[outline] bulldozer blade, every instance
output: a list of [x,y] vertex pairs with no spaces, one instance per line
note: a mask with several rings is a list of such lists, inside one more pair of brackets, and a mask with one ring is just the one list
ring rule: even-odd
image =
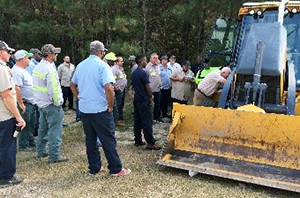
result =
[[160,158],[158,164],[187,170],[193,174],[197,172],[241,181],[276,188],[292,191],[300,192],[300,117],[277,114],[222,109],[174,104],[173,111],[173,121],[170,127],[168,137],[165,144]]

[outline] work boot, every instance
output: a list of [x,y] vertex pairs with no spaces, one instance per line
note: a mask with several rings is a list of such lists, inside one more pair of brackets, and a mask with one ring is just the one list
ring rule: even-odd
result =
[[142,141],[143,142],[138,143],[134,143],[134,147],[135,145],[137,147],[146,145],[146,143]]
[[158,150],[162,149],[162,147],[154,144],[153,145],[151,144],[147,144],[146,149],[151,150]]
[[23,179],[20,177],[16,177],[14,176],[10,179],[6,180],[4,179],[0,180],[0,188],[2,188],[10,186],[19,184],[23,182]]
[[119,119],[116,123],[116,126],[119,127],[123,127],[124,125],[124,123],[120,120]]
[[37,155],[38,158],[44,158],[48,156],[48,153],[44,153],[41,155]]
[[63,156],[60,156],[55,159],[49,159],[48,162],[50,163],[54,163],[67,162],[69,159],[68,158]]

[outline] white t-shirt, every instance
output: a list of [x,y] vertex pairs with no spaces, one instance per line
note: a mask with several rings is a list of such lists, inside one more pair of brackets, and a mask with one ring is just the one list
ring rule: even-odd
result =
[[167,65],[167,67],[170,67],[172,71],[172,74],[175,70],[180,69],[181,69],[181,65],[175,62],[172,66],[170,62],[168,62]]
[[207,96],[211,96],[212,95],[216,92],[218,87],[220,83],[218,82],[222,79],[224,79],[221,75],[221,70],[219,70],[217,69],[208,74],[198,86],[198,89],[202,92]]

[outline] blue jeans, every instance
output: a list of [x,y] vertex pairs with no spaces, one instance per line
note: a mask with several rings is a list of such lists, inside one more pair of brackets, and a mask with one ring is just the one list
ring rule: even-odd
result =
[[113,104],[113,114],[114,122],[117,122],[119,119],[119,115],[117,103],[117,97],[118,93],[116,91],[115,94]]
[[111,174],[117,173],[122,170],[122,165],[116,148],[116,144],[114,127],[115,127],[112,113],[108,113],[107,111],[105,112],[90,114],[82,113],[82,121],[86,139],[87,159],[88,157],[89,169],[90,173],[94,174],[98,172],[101,168],[101,160],[99,150],[97,144],[97,136],[100,140],[108,163],[108,168]]
[[16,127],[16,121],[15,117],[10,119],[5,121],[0,122],[0,180],[3,179],[7,180],[12,178],[14,175],[16,171],[16,146],[17,148],[16,142],[16,138],[12,137]]
[[161,96],[161,92],[153,92],[154,100],[153,116],[153,119],[155,120],[159,120],[161,119],[160,116],[161,107],[160,109]]
[[123,116],[123,111],[125,99],[125,88],[123,92],[120,91],[116,92],[117,105],[118,113],[118,120],[122,120],[124,119]]
[[19,149],[25,149],[28,147],[35,147],[34,134],[34,130],[36,118],[36,109],[35,105],[25,102],[26,110],[25,114],[23,114],[21,109],[19,109],[20,113],[25,121],[26,123],[26,127],[21,131],[23,132],[19,133],[18,140]]
[[63,115],[63,110],[61,106],[56,106],[52,104],[44,108],[39,108],[40,116],[40,121],[39,119],[40,124],[38,133],[37,144],[37,155],[40,156],[46,154],[46,144],[48,140],[49,142],[49,160],[53,160],[57,159],[60,155],[60,148],[62,140]]
[[155,142],[155,140],[153,136],[152,122],[151,111],[151,106],[150,101],[146,102],[134,102],[134,133],[135,139],[134,137],[135,143],[140,144],[142,141],[142,135],[141,131],[143,130],[144,136],[145,139],[148,144],[152,144],[152,146]]

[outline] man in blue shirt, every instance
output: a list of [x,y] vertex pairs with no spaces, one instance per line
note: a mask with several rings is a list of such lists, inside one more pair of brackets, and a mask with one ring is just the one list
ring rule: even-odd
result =
[[163,56],[161,57],[160,74],[162,82],[161,99],[161,105],[162,117],[171,117],[167,115],[168,107],[169,104],[171,104],[171,82],[170,78],[172,73],[172,69],[171,67],[167,65],[168,61],[168,57],[167,56]]
[[111,69],[108,65],[101,60],[106,50],[102,42],[97,40],[90,43],[90,56],[78,65],[72,79],[71,88],[74,95],[79,98],[79,109],[82,114],[82,119],[86,140],[86,145],[89,168],[89,172],[92,174],[98,174],[102,169],[99,150],[97,146],[97,136],[100,140],[106,157],[108,162],[108,168],[112,176],[121,176],[129,174],[132,170],[128,169],[122,169],[122,165],[116,149],[116,144],[114,127],[114,120],[112,115],[114,94],[113,85],[115,82]]
[[29,52],[30,53],[34,54],[33,55],[33,56],[30,61],[28,67],[26,69],[30,74],[31,76],[33,71],[33,70],[37,64],[41,61],[42,57],[42,54],[40,50],[36,48],[31,48]]
[[[27,65],[26,69],[32,77],[33,68],[34,69],[36,65],[40,62],[42,58],[42,54],[40,50],[36,48],[31,48],[29,52],[33,54],[33,56],[30,61],[28,67]],[[37,136],[38,132],[39,124],[39,119],[40,115],[38,109],[39,108],[35,105],[36,118],[35,123],[34,135]]]
[[143,128],[144,137],[147,143],[146,149],[153,150],[158,150],[162,147],[155,145],[155,140],[153,136],[152,122],[151,111],[151,99],[153,98],[152,91],[150,87],[149,77],[144,70],[147,64],[146,56],[140,55],[136,57],[136,61],[139,67],[132,73],[132,86],[135,92],[134,99],[134,134],[135,146],[142,146],[146,144],[146,143],[142,141],[142,136],[141,132]]

